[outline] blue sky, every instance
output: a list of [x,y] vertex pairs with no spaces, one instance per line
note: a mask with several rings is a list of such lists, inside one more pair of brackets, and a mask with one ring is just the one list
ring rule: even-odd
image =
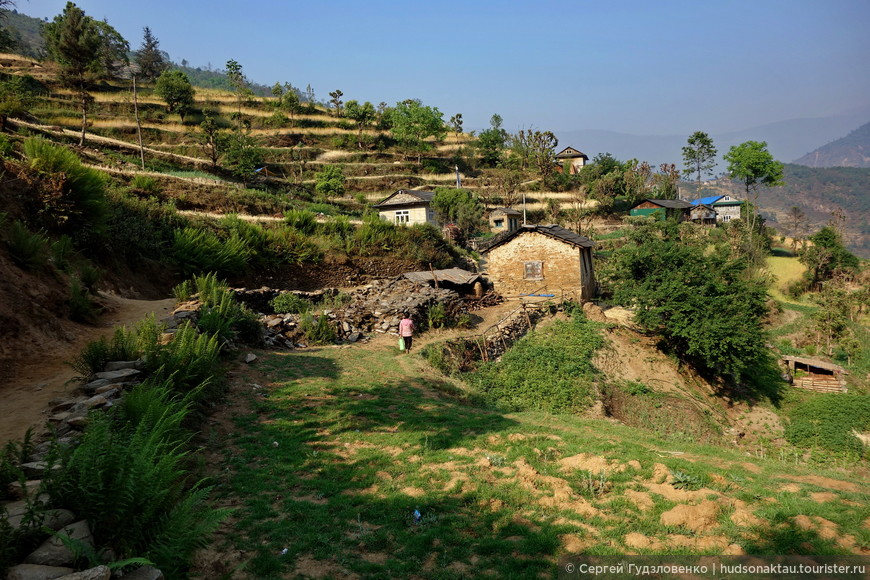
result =
[[[429,2],[376,0],[290,1],[80,0],[77,4],[91,17],[107,20],[137,49],[142,43],[142,28],[147,24],[174,61],[185,59],[193,66],[223,68],[228,59],[239,61],[249,79],[265,84],[288,81],[303,90],[310,83],[319,99],[327,100],[329,91],[342,89],[345,99],[390,103],[414,97],[439,108],[446,118],[462,112],[466,130],[487,127],[491,114],[500,113],[509,132],[526,127],[557,131],[600,129],[643,135],[688,135],[697,130],[720,133],[796,118],[832,116],[870,109],[870,7],[868,0],[768,0],[571,2],[470,0]],[[17,0],[18,11],[34,16],[52,18],[63,10],[66,0]]]

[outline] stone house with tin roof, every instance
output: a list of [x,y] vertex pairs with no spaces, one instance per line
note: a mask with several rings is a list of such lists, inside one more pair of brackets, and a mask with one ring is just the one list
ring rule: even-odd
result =
[[594,297],[596,289],[592,252],[594,241],[557,225],[522,225],[518,229],[498,235],[488,244],[480,249],[484,273],[496,291],[508,298],[528,296],[550,296],[561,299],[589,300]]

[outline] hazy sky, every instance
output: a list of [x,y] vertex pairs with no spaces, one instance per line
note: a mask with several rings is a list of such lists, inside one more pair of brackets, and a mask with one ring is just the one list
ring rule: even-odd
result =
[[[508,0],[416,1],[367,0],[298,1],[80,0],[77,5],[93,18],[106,19],[137,49],[142,43],[142,28],[147,24],[174,61],[187,60],[191,66],[223,68],[228,59],[239,61],[250,80],[269,85],[287,81],[304,90],[309,83],[321,101],[338,88],[346,99],[390,103],[414,97],[440,109],[445,119],[462,112],[466,130],[487,127],[492,113],[500,113],[509,132],[525,127],[549,130],[602,129],[638,134],[688,134],[697,130],[721,133],[788,119],[843,114],[870,107],[870,0],[729,0],[561,2]],[[62,11],[66,0],[16,0],[19,12],[49,20]]]

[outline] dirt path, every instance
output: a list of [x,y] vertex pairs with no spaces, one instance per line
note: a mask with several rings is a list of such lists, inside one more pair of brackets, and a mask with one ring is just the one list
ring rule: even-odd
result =
[[75,385],[69,381],[77,374],[67,363],[79,353],[84,345],[103,336],[110,336],[116,326],[132,326],[153,312],[159,319],[168,315],[175,302],[173,298],[155,301],[127,299],[113,296],[104,296],[108,309],[96,326],[79,326],[72,332],[73,340],[66,343],[58,343],[54,348],[51,356],[26,354],[17,359],[9,369],[4,369],[4,374],[10,377],[0,386],[3,412],[0,422],[0,446],[9,441],[20,440],[25,434],[28,428],[33,427],[38,431],[43,430],[50,401],[56,398],[73,395]]

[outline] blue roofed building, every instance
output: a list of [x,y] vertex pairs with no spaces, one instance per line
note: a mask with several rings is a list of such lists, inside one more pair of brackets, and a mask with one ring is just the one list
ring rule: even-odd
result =
[[694,200],[690,203],[695,206],[707,206],[712,208],[716,213],[716,223],[728,222],[734,219],[739,219],[741,216],[741,208],[744,202],[729,195],[715,195]]

